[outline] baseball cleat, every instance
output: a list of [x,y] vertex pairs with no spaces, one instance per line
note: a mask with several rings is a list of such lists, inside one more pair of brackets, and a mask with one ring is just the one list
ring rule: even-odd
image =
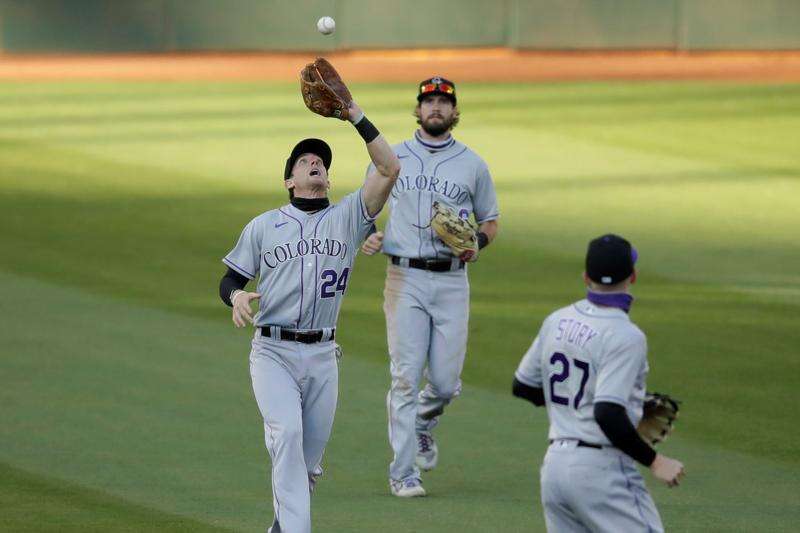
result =
[[410,477],[400,481],[394,480],[390,480],[390,488],[393,495],[404,498],[419,497],[425,496],[426,493],[419,478],[414,477]]
[[430,432],[419,432],[416,434],[417,438],[417,447],[416,464],[422,471],[430,471],[436,467],[438,460],[438,448],[435,441]]

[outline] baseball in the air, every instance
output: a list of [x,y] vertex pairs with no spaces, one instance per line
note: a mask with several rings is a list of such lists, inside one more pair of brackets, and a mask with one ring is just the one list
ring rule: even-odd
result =
[[335,30],[335,22],[333,18],[329,16],[324,16],[319,19],[317,23],[317,28],[319,32],[325,35],[332,34]]

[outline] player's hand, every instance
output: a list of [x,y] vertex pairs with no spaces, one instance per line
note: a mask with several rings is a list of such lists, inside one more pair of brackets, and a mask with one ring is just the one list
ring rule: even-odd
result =
[[350,122],[354,124],[360,120],[364,115],[363,110],[357,105],[355,101],[350,101],[348,108],[348,114]]
[[361,250],[366,255],[373,255],[381,251],[384,232],[378,231],[368,236],[362,245]]
[[678,486],[685,473],[683,464],[679,461],[657,453],[655,460],[649,467],[654,476],[665,483],[670,487]]
[[253,321],[252,311],[250,305],[251,301],[259,299],[261,295],[257,293],[241,291],[238,291],[233,294],[232,301],[233,306],[232,313],[232,319],[237,328],[245,327],[249,321],[252,325]]
[[479,253],[477,250],[468,250],[459,255],[459,259],[465,262],[477,262]]

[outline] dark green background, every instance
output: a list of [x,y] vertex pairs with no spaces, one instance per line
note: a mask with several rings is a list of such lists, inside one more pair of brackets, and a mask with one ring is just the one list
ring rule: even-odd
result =
[[[140,0],[133,2],[109,0],[0,0],[0,49],[10,52],[77,51],[84,52],[233,50],[318,50],[374,48],[479,47],[507,46],[520,49],[559,50],[584,49],[755,50],[800,48],[800,3],[794,0],[503,0],[489,2],[480,0],[308,0],[301,2],[279,0]],[[325,14],[336,18],[337,32],[327,38],[316,32],[316,20]]]

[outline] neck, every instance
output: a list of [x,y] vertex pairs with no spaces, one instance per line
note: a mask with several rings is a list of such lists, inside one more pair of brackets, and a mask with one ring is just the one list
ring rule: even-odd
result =
[[431,152],[443,151],[451,147],[456,142],[448,131],[441,136],[436,137],[426,134],[424,130],[420,128],[415,133],[415,140],[419,143],[427,150]]
[[442,143],[450,140],[451,134],[449,130],[437,136],[434,136],[425,131],[423,128],[418,128],[416,133],[423,141],[434,144]]
[[592,303],[599,306],[618,308],[628,313],[633,302],[633,296],[625,292],[613,293],[608,293],[594,292],[591,290],[587,290],[587,299]]

